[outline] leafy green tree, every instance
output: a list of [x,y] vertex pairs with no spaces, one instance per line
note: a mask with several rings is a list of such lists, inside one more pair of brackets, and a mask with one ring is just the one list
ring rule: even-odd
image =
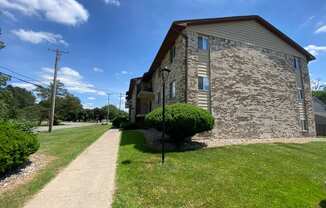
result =
[[318,98],[320,100],[326,104],[326,90],[320,90],[316,91],[313,91],[312,94],[313,96]]
[[6,99],[8,95],[7,92],[5,95],[3,91],[7,84],[7,81],[11,80],[10,79],[10,78],[0,73],[0,119],[5,119],[9,118],[9,107],[6,101]]
[[57,117],[61,120],[68,121],[77,121],[78,119],[78,115],[82,110],[82,106],[79,98],[74,96],[70,94],[65,95],[67,96],[57,98],[56,107],[56,113]]
[[[34,90],[38,97],[42,100],[48,100],[50,99],[53,86],[53,83],[51,83],[50,86],[46,87],[38,87]],[[57,83],[57,88],[56,92],[57,96],[62,97],[67,95],[68,94],[68,90],[66,89],[65,88],[63,83],[59,81]]]
[[11,78],[1,73],[0,74],[0,91],[1,89],[1,88],[5,87],[7,84],[7,83],[10,79]]

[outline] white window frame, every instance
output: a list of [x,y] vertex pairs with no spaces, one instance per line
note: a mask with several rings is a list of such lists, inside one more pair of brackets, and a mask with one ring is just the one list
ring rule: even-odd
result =
[[298,57],[294,57],[293,60],[293,68],[296,70],[300,70],[300,59]]
[[170,90],[169,88],[169,95],[170,99],[177,97],[176,96],[176,81],[172,81],[169,86]]
[[307,132],[308,130],[308,123],[306,119],[300,119],[300,124],[302,132]]
[[[208,90],[209,92],[209,81],[208,76],[204,76],[200,75],[198,77],[198,90],[207,92]],[[202,79],[202,89],[201,87],[199,83],[200,83],[199,80]],[[206,86],[205,84],[206,82]],[[208,88],[205,88],[206,87]]]
[[[198,42],[198,49],[201,50],[207,51],[209,48],[209,41],[208,37],[203,35],[199,35],[197,40]],[[201,41],[200,43],[200,39],[202,39]]]

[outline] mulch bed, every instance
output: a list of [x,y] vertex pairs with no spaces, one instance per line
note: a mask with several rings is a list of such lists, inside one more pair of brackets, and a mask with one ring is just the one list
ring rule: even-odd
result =
[[31,180],[35,174],[45,167],[51,160],[47,155],[41,154],[36,153],[36,154],[31,155],[29,159],[26,163],[19,167],[5,174],[0,176],[0,194],[7,191],[12,189]]

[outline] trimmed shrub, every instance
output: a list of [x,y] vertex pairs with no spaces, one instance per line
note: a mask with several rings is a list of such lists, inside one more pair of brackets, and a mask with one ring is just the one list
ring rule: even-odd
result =
[[19,166],[26,162],[29,156],[37,151],[39,147],[39,143],[35,134],[32,133],[29,127],[29,125],[19,124],[12,122],[0,122],[0,175],[7,171]]
[[128,122],[128,118],[124,115],[120,114],[116,116],[112,121],[112,123],[113,127],[117,128],[121,128],[123,123],[124,123]]
[[[165,117],[166,123],[166,131],[173,141],[178,142],[182,142],[185,138],[190,137],[198,133],[205,131],[211,130],[214,125],[214,119],[212,115],[207,111],[196,106],[188,104],[183,104],[179,103],[179,104],[166,105]],[[146,116],[145,121],[147,126],[155,129],[162,130],[162,108],[157,108]]]

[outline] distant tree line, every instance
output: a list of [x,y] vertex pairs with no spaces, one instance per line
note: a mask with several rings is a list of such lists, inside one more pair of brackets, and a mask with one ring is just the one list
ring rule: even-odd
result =
[[[13,119],[31,121],[35,123],[35,125],[40,125],[44,121],[48,121],[49,112],[51,101],[50,101],[52,85],[45,87],[38,87],[32,92],[23,88],[12,86],[7,84],[10,78],[0,74],[0,119],[5,120]],[[100,108],[88,109],[84,109],[79,98],[68,92],[68,91],[60,81],[57,85],[57,95],[55,113],[55,124],[57,124],[61,121],[72,121],[77,122],[96,121],[101,122],[107,118],[108,114],[108,109],[106,105]],[[112,120],[119,115],[127,116],[127,113],[116,108],[114,105],[109,105],[109,119]]]

